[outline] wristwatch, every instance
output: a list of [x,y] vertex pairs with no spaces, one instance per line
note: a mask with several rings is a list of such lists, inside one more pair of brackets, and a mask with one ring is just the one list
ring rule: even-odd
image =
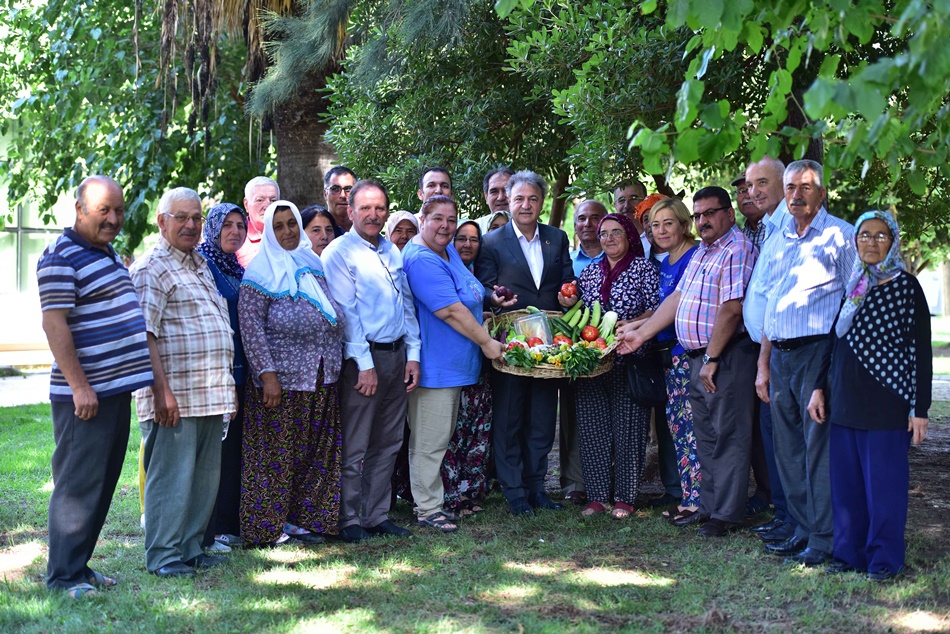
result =
[[711,357],[707,354],[703,354],[703,365],[707,365],[711,363],[717,363],[720,361],[720,357]]

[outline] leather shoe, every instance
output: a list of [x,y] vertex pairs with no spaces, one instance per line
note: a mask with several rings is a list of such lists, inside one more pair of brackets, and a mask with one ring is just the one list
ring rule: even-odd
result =
[[196,571],[181,561],[175,561],[150,572],[153,574],[162,578],[168,578],[194,576]]
[[681,527],[686,527],[692,525],[702,525],[709,521],[709,516],[697,511],[689,515],[680,519],[676,519],[671,522],[674,526]]
[[184,561],[184,565],[197,569],[209,569],[223,564],[227,562],[227,558],[223,556],[213,556],[202,553],[191,559]]
[[542,492],[529,495],[528,501],[531,507],[535,509],[554,510],[561,510],[565,507],[549,499],[545,493]]
[[799,554],[807,548],[807,538],[794,535],[782,542],[773,544],[765,544],[765,549],[770,553],[777,556],[788,557]]
[[830,554],[819,549],[808,547],[800,553],[791,557],[785,558],[784,563],[789,564],[801,564],[807,567],[814,567],[823,564],[831,558]]
[[366,527],[365,532],[372,536],[387,536],[406,537],[411,535],[411,532],[407,529],[399,526],[388,519],[373,527]]
[[510,511],[512,515],[519,516],[530,516],[534,515],[534,511],[528,503],[527,499],[523,497],[519,497],[509,502]]
[[774,518],[765,523],[754,526],[748,529],[751,533],[759,534],[768,532],[784,526],[785,522],[779,519]]
[[764,533],[759,533],[758,536],[765,544],[776,544],[786,541],[795,535],[795,531],[787,524],[783,526]]
[[728,533],[736,530],[739,526],[738,524],[718,519],[712,518],[707,521],[698,531],[698,535],[702,537],[725,537]]
[[370,538],[370,536],[359,524],[355,524],[342,528],[337,535],[337,539],[346,543],[357,543]]
[[564,496],[564,500],[573,504],[580,506],[586,505],[587,501],[587,497],[585,492],[576,490],[568,493]]
[[665,495],[650,500],[646,503],[650,508],[663,508],[671,506],[678,503],[681,499],[668,493],[663,494]]
[[846,562],[839,560],[833,560],[829,565],[825,567],[825,572],[829,574],[839,574],[853,572],[859,572],[859,571]]
[[902,567],[896,572],[892,572],[888,569],[884,569],[879,571],[869,572],[866,575],[866,579],[869,581],[877,582],[881,583],[890,581],[903,572],[904,568]]

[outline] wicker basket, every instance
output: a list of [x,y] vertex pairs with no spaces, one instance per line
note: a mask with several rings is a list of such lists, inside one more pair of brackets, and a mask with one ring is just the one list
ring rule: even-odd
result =
[[[509,365],[503,358],[492,360],[493,368],[498,371],[509,374],[540,379],[560,379],[569,378],[564,369],[553,364],[541,363],[529,370],[518,366]],[[582,375],[578,378],[589,378],[598,376],[607,372],[613,367],[619,342],[615,341],[607,346],[597,367],[589,374]],[[500,320],[506,328],[510,328],[513,321],[519,317],[529,314],[526,310],[515,310],[497,315],[485,313],[484,319],[486,328],[490,331]],[[542,311],[549,317],[561,317],[563,313],[555,311]]]

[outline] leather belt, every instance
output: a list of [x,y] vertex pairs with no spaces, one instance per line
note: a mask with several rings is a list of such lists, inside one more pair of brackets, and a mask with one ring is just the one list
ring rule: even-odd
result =
[[697,358],[705,354],[707,348],[705,347],[689,350],[685,350],[685,354],[686,354],[688,358]]
[[814,335],[782,340],[773,341],[772,346],[783,352],[795,350],[806,345],[820,341],[828,338],[827,334],[823,335]]
[[368,344],[371,351],[396,351],[400,349],[404,342],[403,337],[391,342],[376,342],[368,341]]

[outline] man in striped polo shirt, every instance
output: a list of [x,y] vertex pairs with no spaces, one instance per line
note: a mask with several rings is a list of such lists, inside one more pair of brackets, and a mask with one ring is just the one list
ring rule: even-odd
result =
[[47,587],[66,590],[74,599],[95,591],[95,587],[115,585],[115,580],[90,569],[88,564],[107,514],[121,470],[129,438],[131,392],[154,383],[143,314],[126,268],[110,244],[122,228],[124,217],[123,191],[113,179],[103,176],[89,176],[76,191],[76,221],[40,256],[37,273],[43,324],[54,358],[50,391],[55,448],[52,459],[54,487],[49,506],[49,552]]

